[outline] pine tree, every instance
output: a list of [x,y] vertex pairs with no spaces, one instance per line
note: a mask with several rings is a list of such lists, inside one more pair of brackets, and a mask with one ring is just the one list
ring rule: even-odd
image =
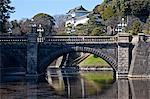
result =
[[132,33],[133,35],[137,35],[138,33],[142,32],[142,28],[141,23],[137,20],[135,20],[132,25]]
[[7,26],[8,20],[10,17],[10,13],[14,13],[14,7],[11,7],[10,5],[11,1],[9,0],[0,0],[0,32],[5,33],[7,32]]

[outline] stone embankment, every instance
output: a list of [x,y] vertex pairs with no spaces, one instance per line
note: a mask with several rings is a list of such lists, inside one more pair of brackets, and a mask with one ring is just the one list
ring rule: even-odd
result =
[[131,52],[133,52],[132,56],[132,60],[129,73],[129,77],[144,78],[150,78],[150,42],[145,40],[144,38],[144,34],[143,36],[139,41],[134,47],[133,51]]

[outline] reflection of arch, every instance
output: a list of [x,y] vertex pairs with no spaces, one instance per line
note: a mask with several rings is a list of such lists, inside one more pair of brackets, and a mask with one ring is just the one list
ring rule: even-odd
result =
[[40,72],[44,72],[49,64],[54,60],[60,56],[63,56],[61,55],[66,54],[72,52],[85,52],[93,54],[98,56],[99,57],[100,57],[106,61],[116,72],[117,70],[117,63],[115,59],[114,61],[114,57],[113,59],[110,55],[105,54],[107,53],[104,54],[100,49],[96,49],[87,47],[81,47],[77,46],[75,47],[67,47],[57,50],[48,56],[44,59],[43,60],[39,65],[40,66],[39,68]]

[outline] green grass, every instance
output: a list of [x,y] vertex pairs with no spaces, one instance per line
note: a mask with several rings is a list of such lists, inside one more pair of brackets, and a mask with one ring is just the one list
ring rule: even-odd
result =
[[99,67],[103,66],[107,66],[108,68],[109,64],[101,58],[99,57],[94,57],[94,55],[92,54],[84,60],[78,65],[81,67],[88,67],[86,66],[90,67],[91,65],[91,67],[96,66],[101,66]]
[[113,72],[107,71],[103,71],[101,72],[85,72],[81,74],[82,77],[90,81],[92,81],[96,83],[103,84],[107,84],[112,83],[113,79],[114,79],[113,76]]

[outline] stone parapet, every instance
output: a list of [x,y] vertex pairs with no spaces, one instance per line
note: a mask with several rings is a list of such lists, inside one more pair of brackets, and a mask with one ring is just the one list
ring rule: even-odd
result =
[[127,33],[120,33],[116,36],[118,36],[118,43],[129,43],[129,39],[130,35]]

